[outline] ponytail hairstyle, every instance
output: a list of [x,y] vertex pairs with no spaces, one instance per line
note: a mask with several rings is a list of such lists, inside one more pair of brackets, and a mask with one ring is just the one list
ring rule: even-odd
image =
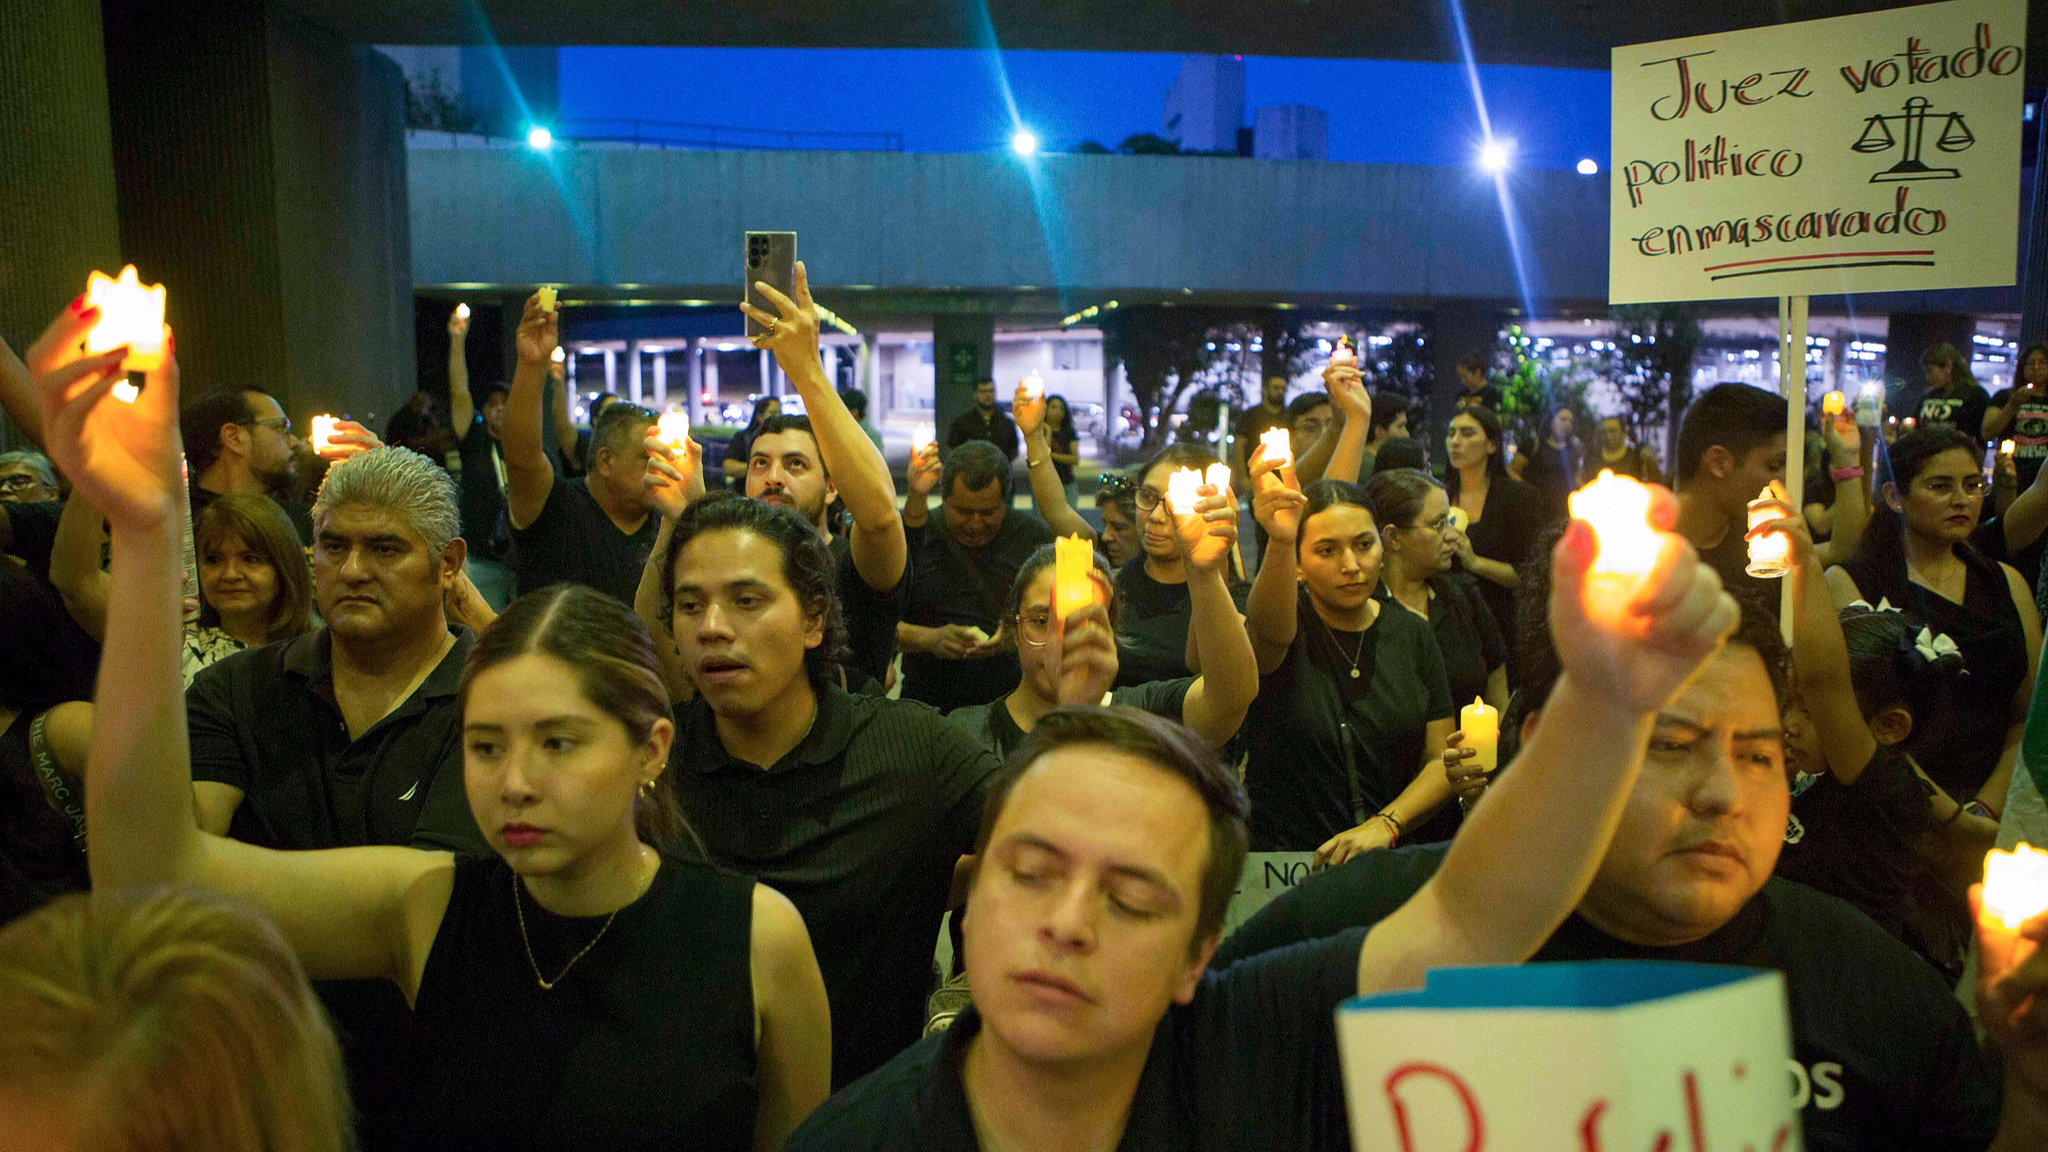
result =
[[1882,605],[1874,608],[1860,601],[1843,609],[1839,619],[1848,651],[1852,684],[1860,712],[1867,721],[1892,707],[1902,707],[1917,718],[1935,713],[1966,670],[1961,654],[1947,637],[1936,635],[1903,612]]
[[1362,508],[1372,515],[1377,528],[1380,524],[1380,515],[1366,489],[1352,482],[1326,478],[1311,482],[1303,491],[1308,503],[1301,514],[1300,525],[1301,531],[1297,533],[1296,550],[1298,561],[1307,523],[1315,515],[1332,507],[1351,506]]
[[[557,584],[519,597],[481,634],[467,659],[460,682],[459,699],[464,708],[477,675],[490,668],[524,655],[547,655],[570,667],[583,697],[625,727],[630,742],[638,746],[650,740],[655,722],[671,715],[670,697],[652,639],[635,614],[617,599],[582,584]],[[663,852],[688,839],[702,852],[702,846],[682,816],[666,770],[651,788],[635,796],[635,827],[642,841]]]
[[351,1147],[352,1114],[338,1045],[297,957],[273,922],[251,909],[201,889],[125,888],[64,896],[0,931],[0,1092],[17,1100],[40,1099],[67,1118],[69,1147],[90,1152],[342,1152]]

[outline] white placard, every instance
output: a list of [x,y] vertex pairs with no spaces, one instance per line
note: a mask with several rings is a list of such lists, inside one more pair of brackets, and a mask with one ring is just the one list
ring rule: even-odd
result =
[[1616,48],[1613,52],[1609,301],[1627,303],[2008,285],[2015,282],[2025,53],[2025,0],[1952,0],[1926,5]]
[[1778,972],[1634,961],[1434,971],[1424,991],[1353,1000],[1338,1010],[1337,1025],[1353,1145],[1360,1152],[1641,1152],[1654,1149],[1795,1152],[1802,1147],[1782,977]]
[[1280,894],[1300,883],[1313,871],[1314,853],[1301,851],[1248,852],[1238,888],[1227,910],[1224,931],[1226,936]]

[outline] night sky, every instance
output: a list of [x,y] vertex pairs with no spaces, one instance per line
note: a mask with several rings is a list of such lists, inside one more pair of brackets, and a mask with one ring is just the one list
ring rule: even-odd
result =
[[[1069,151],[1088,138],[1112,148],[1131,133],[1159,131],[1164,93],[1179,70],[1180,56],[1167,54],[1023,51],[818,49],[564,48],[559,55],[562,118],[631,118],[778,130],[900,133],[912,152],[980,152],[1002,147],[1014,128],[1003,93],[1005,78],[1021,118],[1052,151]],[[1464,70],[1460,65],[1398,61],[1311,59],[1246,56],[1246,122],[1260,106],[1297,103],[1321,107],[1330,114],[1329,158],[1334,161],[1452,165],[1469,163],[1481,133]],[[1586,156],[1607,164],[1609,133],[1607,72],[1489,65],[1479,73],[1496,134],[1516,140],[1518,166],[1569,168]]]

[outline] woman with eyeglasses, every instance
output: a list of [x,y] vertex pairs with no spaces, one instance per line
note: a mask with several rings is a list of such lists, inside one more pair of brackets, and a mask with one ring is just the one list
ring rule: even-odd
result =
[[1966,434],[1949,428],[1922,429],[1900,436],[1891,447],[1879,491],[1891,515],[1874,514],[1850,560],[1826,571],[1835,606],[1886,602],[1915,618],[1928,632],[1914,639],[1936,647],[1946,639],[1957,647],[1970,673],[1946,690],[1942,706],[1914,717],[1914,730],[1901,745],[1943,789],[1994,821],[2003,812],[2039,658],[2041,627],[2031,590],[2013,567],[1988,559],[1969,541],[1982,515],[1987,486],[1977,445]]
[[1453,571],[1454,550],[1449,498],[1441,482],[1416,469],[1397,469],[1375,474],[1366,489],[1380,520],[1385,559],[1381,571],[1381,599],[1427,621],[1436,635],[1453,701],[1461,704],[1477,698],[1504,712],[1509,696],[1502,629],[1479,594],[1475,576]]
[[964,727],[999,757],[1007,757],[1044,715],[1060,705],[1105,703],[1131,706],[1180,722],[1219,748],[1234,737],[1258,689],[1258,674],[1248,634],[1242,626],[1224,577],[1237,532],[1236,508],[1220,494],[1209,498],[1195,513],[1176,517],[1176,537],[1188,566],[1194,643],[1201,651],[1203,674],[1118,687],[1118,651],[1110,624],[1119,608],[1112,572],[1098,555],[1090,572],[1094,600],[1063,622],[1054,621],[1055,546],[1042,546],[1025,562],[1014,581],[1003,629],[1015,643],[1023,673],[1014,691],[992,703],[956,709],[946,719]]
[[[1208,446],[1187,441],[1166,447],[1133,474],[1139,555],[1119,568],[1115,580],[1119,604],[1115,623],[1120,669],[1117,682],[1123,686],[1186,677],[1196,670],[1189,642],[1193,609],[1190,575],[1178,534],[1177,517],[1165,497],[1170,477],[1182,467],[1202,473],[1221,460]],[[1234,602],[1241,603],[1248,589],[1229,566],[1230,556],[1226,551],[1223,574]]]

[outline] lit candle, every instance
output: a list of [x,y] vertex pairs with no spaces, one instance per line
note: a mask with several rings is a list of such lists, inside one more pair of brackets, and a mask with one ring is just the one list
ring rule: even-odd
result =
[[[1790,568],[1791,539],[1784,532],[1774,531],[1748,539],[1747,574],[1760,578],[1781,578]],[[1791,513],[1784,490],[1774,482],[1765,487],[1758,498],[1747,505],[1747,527],[1752,530],[1762,525],[1788,517]]]
[[555,347],[550,356],[551,363],[559,365],[565,363],[566,358],[564,349],[559,345]]
[[1056,538],[1053,605],[1056,618],[1063,622],[1075,613],[1093,605],[1097,601],[1093,576],[1093,547],[1088,541],[1077,535]]
[[1218,495],[1230,489],[1231,481],[1231,473],[1228,465],[1219,462],[1211,465],[1205,470],[1204,483],[1215,490]]
[[1983,917],[2010,931],[2016,931],[2030,919],[2048,910],[2048,852],[2033,848],[2023,842],[2010,852],[1993,849],[1986,856],[1981,905]]
[[115,399],[124,403],[134,403],[139,396],[140,391],[136,386],[124,379],[116,382],[109,392]]
[[690,430],[688,414],[679,412],[669,412],[660,414],[657,420],[657,439],[672,450],[680,451],[685,449],[689,439]]
[[1498,768],[1499,713],[1480,698],[1475,698],[1474,702],[1460,709],[1460,730],[1464,735],[1463,747],[1474,752],[1474,758],[1483,769],[1490,772]]
[[317,414],[312,417],[310,438],[312,447],[315,453],[323,458],[335,458],[339,446],[334,443],[333,439],[338,429],[339,419],[329,414]]
[[459,302],[454,311],[455,317],[460,320],[468,320],[471,314],[469,306],[464,302]]
[[2005,439],[2000,442],[1999,451],[2000,455],[2005,456],[2013,456],[2016,446],[2014,439]]
[[1289,431],[1282,427],[1276,427],[1263,432],[1259,439],[1263,460],[1268,463],[1277,461],[1282,468],[1292,464],[1291,439]]
[[1347,337],[1340,337],[1331,354],[1330,360],[1331,366],[1356,367],[1358,358]]
[[[166,289],[161,285],[141,284],[135,265],[124,266],[117,280],[96,271],[90,275],[86,294],[88,306],[99,308],[100,317],[86,336],[85,349],[88,354],[104,353],[126,345],[130,352],[121,365],[124,371],[147,372],[160,366],[164,358]],[[133,395],[120,397],[132,401]]]
[[1570,495],[1568,502],[1571,517],[1588,523],[1595,536],[1595,554],[1585,590],[1587,609],[1611,617],[1620,615],[1634,595],[1639,583],[1652,569],[1663,544],[1660,535],[1648,522],[1652,490],[1638,481],[1603,469],[1596,480]]
[[935,425],[929,423],[920,423],[915,426],[913,436],[913,454],[920,453],[927,449],[936,447]]
[[1043,399],[1045,394],[1045,387],[1043,379],[1037,371],[1033,370],[1020,382],[1019,390],[1024,399],[1028,402],[1036,402]]
[[1171,512],[1177,515],[1191,515],[1200,499],[1199,490],[1204,481],[1202,473],[1194,469],[1183,467],[1177,469],[1169,476],[1166,496]]
[[1916,418],[1908,416],[1903,421],[1903,426],[1905,431],[1910,432],[1916,428],[1917,422]]
[[1823,414],[1838,417],[1845,412],[1845,398],[1843,393],[1839,391],[1831,391],[1825,394],[1823,401]]
[[545,313],[553,313],[556,309],[558,292],[556,288],[551,286],[543,286],[538,289],[538,304],[541,311]]
[[1454,506],[1447,511],[1447,517],[1450,525],[1460,532],[1465,532],[1469,524],[1469,514],[1462,508]]
[[1884,398],[1884,388],[1879,382],[1865,383],[1859,390],[1856,408],[1856,420],[1859,425],[1874,428],[1878,425]]

